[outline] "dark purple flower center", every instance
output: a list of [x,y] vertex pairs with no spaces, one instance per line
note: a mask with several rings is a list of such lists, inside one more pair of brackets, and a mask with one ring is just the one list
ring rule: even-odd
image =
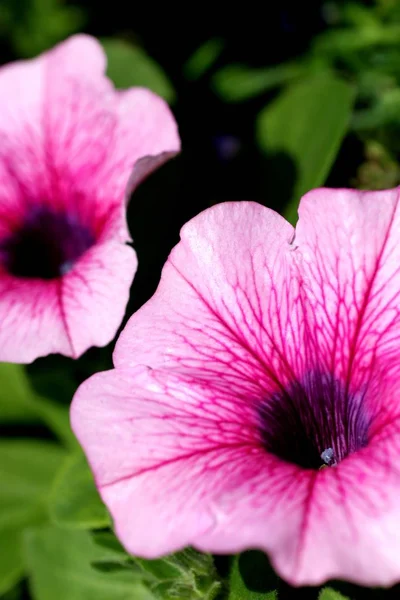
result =
[[16,277],[27,278],[38,278],[48,280],[54,279],[66,274],[83,254],[87,250],[95,243],[95,237],[88,227],[82,225],[76,217],[62,212],[56,212],[44,206],[30,211],[21,227],[9,237],[0,242],[0,259],[8,272]]
[[286,390],[276,393],[261,403],[259,408],[260,428],[264,447],[269,452],[288,462],[309,469],[318,469],[324,466],[334,466],[350,454],[367,445],[370,418],[366,412],[363,393],[354,394],[349,392],[332,377],[319,374],[313,374],[306,377],[304,382],[295,382]]

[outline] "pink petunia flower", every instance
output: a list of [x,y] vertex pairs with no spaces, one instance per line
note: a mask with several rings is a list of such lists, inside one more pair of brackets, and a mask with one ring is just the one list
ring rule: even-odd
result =
[[95,375],[80,387],[72,405],[72,427],[86,452],[103,499],[113,516],[117,535],[131,553],[153,558],[189,545],[215,553],[235,553],[252,547],[266,551],[278,573],[292,584],[318,584],[330,578],[341,578],[368,585],[388,585],[400,580],[400,222],[399,189],[377,192],[318,189],[302,198],[296,230],[275,212],[254,203],[225,203],[209,209],[188,223],[164,268],[158,292],[131,319],[117,343],[114,359],[116,370]]
[[29,362],[40,356],[56,352],[76,358],[92,345],[103,346],[113,338],[123,317],[137,263],[134,251],[126,244],[130,239],[126,221],[126,199],[143,177],[178,151],[180,144],[175,121],[166,103],[148,90],[139,87],[117,92],[104,74],[106,62],[104,53],[95,38],[79,34],[33,60],[13,63],[0,69],[0,278],[0,361]]

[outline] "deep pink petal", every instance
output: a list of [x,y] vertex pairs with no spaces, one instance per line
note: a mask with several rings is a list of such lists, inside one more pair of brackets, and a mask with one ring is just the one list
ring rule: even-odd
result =
[[46,172],[44,156],[44,134],[42,126],[42,112],[44,81],[43,59],[20,61],[4,66],[0,70],[0,156],[0,235],[6,234],[18,224],[25,207],[25,192],[29,189],[34,197],[38,181],[46,181]]
[[297,282],[288,278],[288,257],[291,253],[292,227],[273,211],[255,203],[244,202],[222,204],[207,210],[184,226],[181,232],[181,242],[173,250],[164,268],[158,290],[151,300],[132,317],[119,339],[113,359],[117,367],[140,363],[154,367],[177,366],[182,369],[200,369],[205,377],[218,374],[222,377],[239,380],[246,378],[253,381],[276,380],[278,367],[290,376],[290,360],[296,354],[297,316],[290,314],[291,285]]

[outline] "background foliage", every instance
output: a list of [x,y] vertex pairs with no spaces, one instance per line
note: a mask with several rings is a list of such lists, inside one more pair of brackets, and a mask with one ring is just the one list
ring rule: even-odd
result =
[[[31,57],[77,31],[89,32],[101,39],[109,59],[108,73],[118,88],[144,84],[166,98],[177,118],[183,143],[183,154],[149,178],[137,191],[129,209],[129,222],[140,263],[133,286],[127,317],[150,297],[158,282],[161,268],[184,222],[202,210],[220,201],[253,199],[278,210],[294,223],[299,197],[310,188],[321,185],[378,189],[396,186],[400,181],[400,4],[397,0],[301,2],[282,0],[256,8],[230,5],[220,16],[204,4],[144,6],[119,0],[104,4],[94,0],[0,0],[0,62]],[[67,409],[77,385],[92,373],[111,367],[111,347],[91,350],[77,362],[53,355],[26,368],[0,364],[0,599],[5,600],[118,600],[191,599],[266,600],[302,597],[329,599],[399,597],[399,590],[367,590],[335,582],[322,589],[294,590],[276,578],[263,554],[253,551],[234,558],[203,556],[190,549],[162,560],[144,561],[128,556],[112,534],[110,517],[100,501],[85,460],[70,431]]]

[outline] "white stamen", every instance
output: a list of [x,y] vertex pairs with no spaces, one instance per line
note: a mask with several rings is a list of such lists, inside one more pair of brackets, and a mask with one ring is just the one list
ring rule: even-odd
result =
[[335,464],[335,460],[334,451],[332,448],[327,448],[322,452],[320,456],[323,461],[325,464],[330,465]]

